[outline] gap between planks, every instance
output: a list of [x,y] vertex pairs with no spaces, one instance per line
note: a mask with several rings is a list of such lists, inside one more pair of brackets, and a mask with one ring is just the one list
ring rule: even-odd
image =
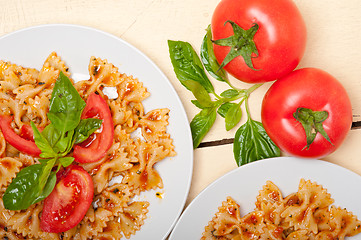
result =
[[[200,143],[198,147],[196,148],[200,148],[211,147],[218,146],[230,144],[233,144],[234,140],[234,138],[229,138],[225,139],[217,140],[205,142]],[[357,121],[352,123],[351,130],[361,129],[361,121]]]

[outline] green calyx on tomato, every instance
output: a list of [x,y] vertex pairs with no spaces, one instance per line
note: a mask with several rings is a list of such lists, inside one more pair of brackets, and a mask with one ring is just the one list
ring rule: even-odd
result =
[[320,133],[326,140],[332,144],[332,143],[323,126],[323,122],[327,119],[329,115],[327,111],[314,111],[310,109],[299,107],[301,108],[297,108],[296,112],[293,113],[293,117],[302,124],[306,134],[307,146],[304,147],[308,149],[313,142],[316,137],[317,133]]
[[224,24],[230,23],[233,29],[234,35],[227,38],[220,39],[211,41],[215,44],[221,46],[230,46],[230,51],[224,59],[220,66],[221,69],[235,58],[239,56],[242,56],[245,62],[250,69],[257,70],[253,67],[252,58],[258,57],[258,51],[254,41],[253,40],[254,36],[259,29],[259,25],[255,22],[252,27],[247,30],[245,30],[234,22],[229,20]]

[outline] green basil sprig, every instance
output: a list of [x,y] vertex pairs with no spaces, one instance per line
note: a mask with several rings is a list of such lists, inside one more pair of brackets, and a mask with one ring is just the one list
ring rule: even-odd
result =
[[4,207],[10,210],[21,210],[26,209],[31,205],[44,199],[51,193],[56,183],[56,173],[62,167],[67,167],[74,161],[73,157],[67,156],[74,144],[79,143],[85,140],[102,125],[102,120],[98,119],[80,119],[85,103],[68,78],[61,71],[54,86],[50,102],[49,111],[47,115],[51,123],[45,127],[41,133],[32,121],[31,124],[34,134],[34,139],[36,144],[41,151],[39,164],[31,165],[22,169],[13,180],[6,190],[3,199]]
[[[247,89],[238,89],[230,83],[224,70],[219,64],[215,57],[213,47],[211,29],[209,25],[207,31],[202,43],[200,55],[201,59],[189,43],[181,41],[176,41],[168,40],[170,58],[176,75],[179,80],[187,89],[191,91],[196,99],[191,101],[195,106],[201,109],[199,113],[195,115],[190,124],[192,135],[194,149],[198,147],[201,142],[213,125],[218,114],[225,119],[225,127],[227,131],[231,130],[238,125],[243,115],[241,105],[245,103],[247,118],[246,123],[239,128],[236,133],[233,148],[235,160],[238,166],[257,160],[267,158],[280,156],[280,150],[272,141],[268,136],[263,127],[262,123],[252,120],[248,107],[248,98],[252,92],[263,84],[256,84]],[[230,88],[218,95],[215,91],[213,86],[206,73],[204,67],[210,75],[217,80],[226,83]]]

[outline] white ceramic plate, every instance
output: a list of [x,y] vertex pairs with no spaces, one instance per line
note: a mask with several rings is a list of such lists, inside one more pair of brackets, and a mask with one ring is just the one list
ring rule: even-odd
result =
[[[361,176],[337,165],[327,162],[319,160],[302,159],[287,157],[282,157],[278,158],[268,159],[251,163],[238,168],[232,171],[220,178],[210,185],[195,198],[181,216],[170,237],[171,240],[200,239],[205,227],[217,211],[222,202],[225,201],[227,196],[234,198],[241,208],[241,214],[243,215],[253,210],[257,195],[267,180],[273,181],[279,188],[284,196],[297,191],[299,182],[301,178],[308,179],[316,182],[326,188],[334,200],[335,205],[346,208],[356,214],[361,220]],[[350,238],[351,239],[361,239],[360,235]]]
[[57,25],[42,25],[21,30],[4,36],[0,38],[0,59],[8,61],[28,67],[40,69],[44,61],[52,51],[56,51],[70,68],[74,78],[83,78],[88,76],[88,64],[91,56],[101,57],[119,67],[120,71],[138,78],[152,95],[144,103],[145,111],[157,108],[170,108],[170,117],[168,131],[174,140],[175,149],[177,153],[176,157],[166,159],[157,164],[156,168],[160,173],[164,183],[164,189],[159,191],[163,193],[163,199],[157,198],[154,191],[145,194],[140,197],[150,202],[148,217],[141,229],[130,239],[163,239],[167,237],[182,211],[188,194],[192,175],[193,163],[193,151],[191,134],[187,117],[180,100],[176,92],[166,77],[152,61],[137,49],[121,39],[114,36],[92,28],[73,25],[55,24]]

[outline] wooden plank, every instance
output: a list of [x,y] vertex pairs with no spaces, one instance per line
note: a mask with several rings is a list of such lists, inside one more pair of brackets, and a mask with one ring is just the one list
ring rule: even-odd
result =
[[[220,145],[222,146],[200,148],[195,150],[194,161],[194,167],[192,183],[186,206],[202,191],[210,184],[230,171],[238,167],[237,166],[233,156],[233,148],[232,144]],[[340,148],[330,155],[321,160],[324,160],[339,165],[361,175],[361,162],[357,156],[361,156],[361,148],[359,147],[361,140],[361,130],[352,130],[346,138],[344,143],[341,148]],[[235,189],[235,191],[241,191],[241,189]],[[310,159],[305,159],[303,160],[307,161]],[[284,153],[283,156],[287,156]],[[324,174],[321,171],[320,174]]]
[[[109,0],[75,1],[57,0],[53,1],[37,0],[22,1],[16,0],[12,1],[1,1],[2,5],[0,9],[0,35],[29,26],[52,23],[66,23],[86,25],[108,32],[122,38],[141,50],[153,60],[167,76],[182,100],[190,121],[199,110],[189,102],[193,98],[192,94],[183,87],[176,78],[170,62],[167,43],[167,39],[189,41],[198,53],[207,25],[210,23],[213,11],[220,0],[195,1],[191,0],[178,1],[174,0],[135,0],[131,1],[121,0]],[[308,30],[308,41],[305,55],[299,67],[318,67],[328,71],[342,82],[350,96],[353,107],[354,122],[361,121],[361,83],[360,79],[361,71],[357,64],[361,58],[361,31],[357,31],[361,25],[361,6],[357,0],[348,0],[342,1],[332,0],[328,1],[294,0],[304,17]],[[223,119],[219,118],[204,140],[206,142],[233,138],[236,128],[226,132]],[[254,119],[260,120],[260,114],[262,98],[271,83],[267,83],[262,87],[254,92],[250,98],[251,112]],[[215,88],[218,93],[226,89],[226,84],[214,81]],[[232,83],[243,89],[251,86],[231,78]]]
[[[55,23],[68,23],[85,25],[103,30],[122,38],[129,42],[149,56],[162,70],[168,77],[180,96],[190,119],[199,111],[190,102],[192,95],[181,86],[175,76],[169,59],[167,43],[167,39],[189,41],[198,52],[207,26],[210,23],[213,11],[220,0],[195,1],[191,0],[178,1],[174,0],[135,0],[131,1],[117,0],[68,1],[64,0],[49,1],[41,0],[32,0],[26,1],[17,0],[13,1],[2,1],[0,28],[0,35],[22,28],[40,24]],[[356,31],[361,24],[361,6],[357,0],[329,1],[295,0],[306,22],[308,30],[308,41],[305,55],[299,67],[319,67],[331,73],[342,82],[350,96],[353,107],[354,121],[361,121],[361,88],[360,83],[361,69],[355,65],[361,57],[361,31]],[[204,141],[215,140],[232,137],[234,132],[225,132],[222,121],[217,121],[215,126]],[[269,84],[252,95],[251,107],[254,118],[259,120],[260,103]],[[220,92],[226,88],[223,83],[215,82],[216,91]],[[247,87],[250,85],[239,83],[233,79],[231,81],[241,87]]]

